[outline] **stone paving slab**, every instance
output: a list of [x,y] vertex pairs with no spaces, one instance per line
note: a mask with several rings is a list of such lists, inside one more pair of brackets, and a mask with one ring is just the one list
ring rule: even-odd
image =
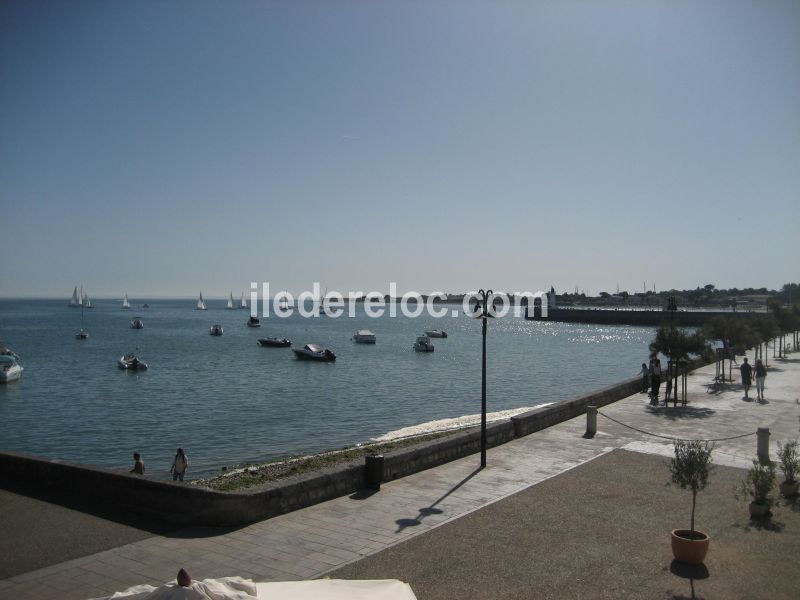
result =
[[587,419],[579,417],[488,451],[488,467],[481,471],[477,454],[382,485],[381,492],[347,496],[235,530],[185,530],[138,541],[50,567],[16,575],[0,582],[0,598],[70,599],[101,596],[139,583],[159,584],[174,578],[179,566],[186,566],[196,579],[246,573],[257,581],[267,581],[314,578],[436,528],[623,446],[651,454],[671,454],[671,441],[642,433],[691,438],[723,438],[749,433],[747,437],[717,443],[715,456],[725,464],[744,467],[756,455],[756,428],[769,427],[775,439],[795,439],[800,429],[800,361],[795,353],[788,361],[769,360],[775,367],[767,377],[766,403],[744,402],[741,390],[735,385],[719,393],[706,392],[715,372],[713,365],[696,371],[689,378],[690,405],[685,408],[650,408],[646,395],[635,395],[601,409],[602,413],[631,427],[624,426],[598,415],[598,434],[592,439],[583,438]]

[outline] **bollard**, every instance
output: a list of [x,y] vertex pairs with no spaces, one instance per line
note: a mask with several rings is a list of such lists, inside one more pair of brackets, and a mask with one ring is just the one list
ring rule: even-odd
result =
[[367,455],[365,458],[365,485],[368,488],[379,492],[384,473],[384,457],[381,455]]
[[770,461],[769,454],[769,443],[770,433],[769,428],[757,428],[757,454],[759,462],[766,464]]
[[587,406],[587,427],[586,432],[584,435],[585,438],[593,438],[597,431],[597,416],[598,408],[595,406]]

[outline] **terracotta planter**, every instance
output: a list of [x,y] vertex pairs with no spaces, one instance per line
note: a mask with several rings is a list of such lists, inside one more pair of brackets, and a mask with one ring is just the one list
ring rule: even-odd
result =
[[710,539],[708,535],[702,532],[683,529],[672,530],[671,537],[671,544],[674,558],[681,562],[692,565],[698,565],[703,563],[709,547]]
[[800,487],[800,482],[795,481],[790,483],[785,481],[780,484],[780,492],[783,496],[787,498],[791,498],[797,495]]
[[770,507],[769,504],[758,504],[754,502],[750,502],[749,507],[750,515],[751,519],[757,519],[768,518],[771,514],[769,510]]

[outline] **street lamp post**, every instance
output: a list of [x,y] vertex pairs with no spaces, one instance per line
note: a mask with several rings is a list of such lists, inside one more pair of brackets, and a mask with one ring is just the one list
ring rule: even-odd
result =
[[489,315],[490,299],[493,294],[493,290],[485,290],[481,289],[478,293],[480,294],[482,301],[482,306],[480,302],[476,305],[474,318],[482,318],[482,393],[481,416],[481,468],[486,468],[487,435],[486,432],[486,415],[487,411],[486,388],[486,350],[487,318]]

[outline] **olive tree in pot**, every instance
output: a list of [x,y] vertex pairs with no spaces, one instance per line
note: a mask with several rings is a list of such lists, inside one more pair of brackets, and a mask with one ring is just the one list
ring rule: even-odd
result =
[[706,487],[712,467],[711,455],[713,447],[706,442],[675,440],[674,445],[675,456],[670,462],[671,482],[692,492],[692,504],[690,529],[677,529],[672,531],[671,536],[672,551],[675,559],[688,564],[702,564],[708,551],[710,539],[708,535],[695,529],[695,513],[697,493]]
[[800,454],[798,451],[798,441],[794,440],[782,444],[778,443],[777,453],[779,458],[781,469],[784,475],[784,480],[780,485],[780,491],[783,496],[787,498],[791,498],[797,495],[800,484],[797,479],[798,470],[800,467]]
[[753,466],[748,470],[745,478],[741,483],[741,495],[751,499],[749,506],[751,519],[764,518],[769,518],[771,514],[770,509],[774,502],[771,493],[776,481],[776,472],[775,463],[771,461],[762,463],[757,460],[753,460]]

